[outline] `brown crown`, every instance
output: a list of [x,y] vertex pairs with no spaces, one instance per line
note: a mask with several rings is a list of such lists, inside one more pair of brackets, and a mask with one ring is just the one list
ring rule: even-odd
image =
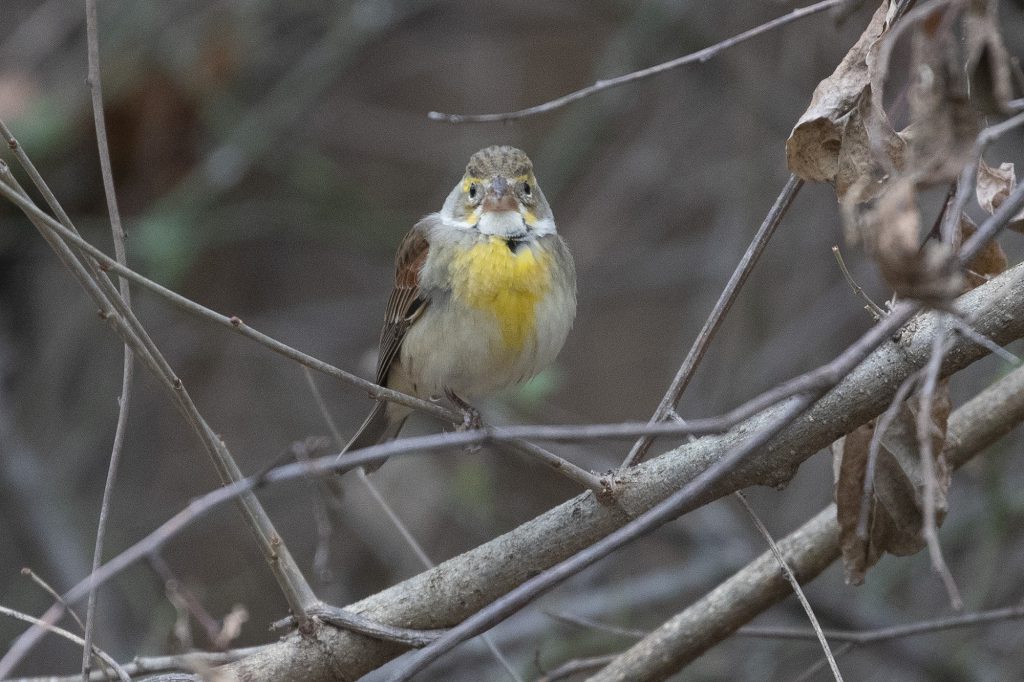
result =
[[472,177],[484,178],[498,175],[509,177],[527,175],[532,172],[532,163],[526,154],[519,149],[508,146],[492,146],[481,150],[472,155],[467,165],[466,174]]

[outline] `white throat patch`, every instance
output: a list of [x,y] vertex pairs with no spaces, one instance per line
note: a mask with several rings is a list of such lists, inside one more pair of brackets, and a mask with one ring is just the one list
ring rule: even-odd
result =
[[492,235],[504,238],[517,235],[521,235],[528,231],[528,228],[519,212],[515,211],[503,211],[499,212],[485,211],[480,216],[477,226],[482,234]]

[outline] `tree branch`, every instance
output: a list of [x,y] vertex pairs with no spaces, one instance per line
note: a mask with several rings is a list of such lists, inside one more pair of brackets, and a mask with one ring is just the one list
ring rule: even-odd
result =
[[[789,585],[777,570],[775,558],[767,551],[695,603],[662,625],[624,653],[592,679],[596,681],[658,679],[672,674],[733,633],[743,624],[791,593]],[[944,452],[951,467],[958,468],[1017,426],[1024,418],[1024,368],[1018,368],[990,386],[950,415]],[[832,503],[799,529],[779,542],[787,561],[804,583],[812,579],[839,557],[838,526],[835,507]]]

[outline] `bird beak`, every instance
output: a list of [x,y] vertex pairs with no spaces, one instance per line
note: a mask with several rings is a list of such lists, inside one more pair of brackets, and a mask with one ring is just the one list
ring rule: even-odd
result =
[[495,176],[492,180],[483,200],[482,208],[484,212],[493,212],[518,211],[519,207],[516,199],[514,193],[505,178],[501,176]]

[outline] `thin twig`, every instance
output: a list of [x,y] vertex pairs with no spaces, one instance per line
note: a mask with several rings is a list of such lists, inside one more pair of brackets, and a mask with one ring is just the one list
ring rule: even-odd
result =
[[[792,680],[792,682],[806,682],[811,679],[821,670],[825,668],[828,664],[824,659],[817,659],[814,663],[809,666]],[[834,656],[838,659],[855,648],[855,644],[848,642],[843,642],[834,651]]]
[[[29,568],[26,567],[21,569],[21,574],[28,577],[39,586],[58,603],[62,605],[77,624],[80,630],[84,633],[86,629],[85,624],[74,609],[70,607],[59,593],[47,582]],[[92,656],[101,664],[105,667],[105,663],[93,652]]]
[[706,62],[723,50],[802,18],[818,13],[840,4],[846,0],[824,0],[813,5],[795,9],[789,13],[703,49],[654,66],[609,79],[600,80],[589,86],[544,103],[520,110],[511,112],[484,114],[450,114],[432,111],[428,113],[428,119],[450,123],[504,122],[523,118],[555,110],[599,92],[656,75],[687,64]]
[[39,586],[58,603],[62,604],[78,625],[84,634],[85,628],[85,624],[74,609],[70,607],[59,593],[50,585],[33,571],[27,567],[21,569],[21,573],[29,578]]
[[[46,621],[4,606],[0,606],[0,615],[4,615],[30,623],[44,631],[51,632],[84,647],[85,641],[76,635],[60,627]],[[113,670],[117,673],[119,679],[123,682],[131,682],[131,678],[115,660],[93,644],[91,651]]]
[[[739,292],[780,222],[803,184],[803,180],[791,174],[786,183],[736,267],[666,392],[650,421],[652,423],[662,422],[671,416],[722,322],[733,304]],[[635,443],[621,466],[628,467],[642,460],[653,442],[653,437],[643,437]]]
[[917,436],[924,480],[923,531],[928,547],[933,569],[941,578],[945,587],[952,607],[956,610],[963,609],[963,601],[954,579],[944,559],[937,531],[936,504],[937,486],[936,455],[941,457],[941,453],[935,453],[932,439],[936,429],[932,415],[939,376],[945,352],[944,316],[939,321],[933,341],[931,355],[925,368],[922,386],[919,394],[920,404],[916,419]]
[[[87,41],[88,77],[102,179],[112,233],[116,261],[127,266],[125,237],[117,202],[112,172],[103,105],[96,0],[85,0]],[[118,401],[119,409],[97,525],[92,564],[92,572],[101,565],[106,529],[126,430],[134,366],[134,356],[130,346],[125,344],[124,349],[121,394]],[[88,598],[86,613],[85,642],[82,665],[82,680],[88,682],[91,658],[89,654],[94,636],[97,601],[96,589],[91,589]],[[127,280],[121,276],[119,280],[119,291],[126,307],[131,308],[130,286]]]
[[164,589],[170,599],[171,595],[175,595],[184,605],[186,609],[202,627],[209,642],[215,645],[217,641],[221,628],[219,621],[209,613],[202,603],[174,574],[171,568],[163,558],[159,552],[154,552],[147,556],[149,565],[164,583]]
[[[823,630],[825,637],[830,640],[862,645],[965,627],[969,627],[1007,620],[1024,619],[1024,605],[1008,607],[920,621],[901,625],[863,630]],[[804,628],[766,627],[758,627],[748,626],[737,631],[737,635],[749,637],[793,639],[813,639],[818,636],[815,631]]]
[[614,654],[602,655],[592,657],[572,659],[545,673],[541,677],[537,678],[536,682],[555,682],[577,674],[601,668],[605,666],[615,658]]
[[573,614],[561,613],[545,612],[546,615],[558,621],[582,628],[599,631],[605,633],[632,639],[639,639],[646,635],[647,631],[637,629],[625,628],[619,626],[606,623],[590,618]]
[[[144,657],[136,657],[120,666],[129,676],[136,676],[183,670],[202,670],[228,663],[253,655],[263,649],[265,645],[228,650],[221,652],[212,652],[198,651],[175,655]],[[78,682],[80,676],[52,677],[14,678],[9,682]],[[90,682],[106,682],[119,678],[94,669],[90,676]]]
[[996,343],[987,337],[977,332],[964,317],[954,311],[949,314],[949,321],[952,325],[954,331],[962,335],[977,344],[985,348],[994,355],[999,357],[1014,366],[1020,365],[1022,361],[1020,358],[1010,351]]
[[[89,267],[81,263],[67,244],[57,237],[52,227],[58,223],[38,209],[17,182],[5,163],[0,160],[0,192],[21,207],[31,207],[26,214],[58,255],[59,260],[67,267],[98,306],[100,317],[107,320],[125,343],[131,346],[153,372],[202,441],[221,478],[224,482],[242,479],[242,474],[226,446],[214,432],[199,412],[185,388],[105,273],[100,272],[89,259],[85,259]],[[317,599],[259,501],[248,492],[239,499],[238,504],[293,612],[301,616],[305,604],[314,603]],[[17,639],[0,661],[0,677],[37,641],[42,632],[37,628],[31,628]],[[46,187],[34,166],[14,139],[9,137],[9,144],[36,184]],[[63,609],[55,604],[46,614],[59,614]],[[76,232],[69,220],[64,228],[70,235]],[[67,215],[61,210],[57,214],[67,221]]]
[[377,639],[396,642],[414,647],[422,647],[437,639],[445,630],[416,630],[405,628],[401,628],[374,621],[344,609],[325,604],[321,602],[309,608],[309,614],[335,626],[354,631]]
[[886,315],[886,311],[875,303],[866,293],[849,271],[838,246],[833,244],[832,251],[842,274],[847,283],[855,294],[865,302],[865,307],[872,315],[876,321],[880,319]]
[[784,557],[781,551],[765,525],[753,509],[741,491],[736,491],[735,495],[739,500],[758,530],[765,539],[772,553],[780,565],[786,577],[805,612],[811,624],[812,629],[822,648],[835,680],[842,682],[843,678],[839,670],[832,652],[819,623],[804,593],[796,576]]

